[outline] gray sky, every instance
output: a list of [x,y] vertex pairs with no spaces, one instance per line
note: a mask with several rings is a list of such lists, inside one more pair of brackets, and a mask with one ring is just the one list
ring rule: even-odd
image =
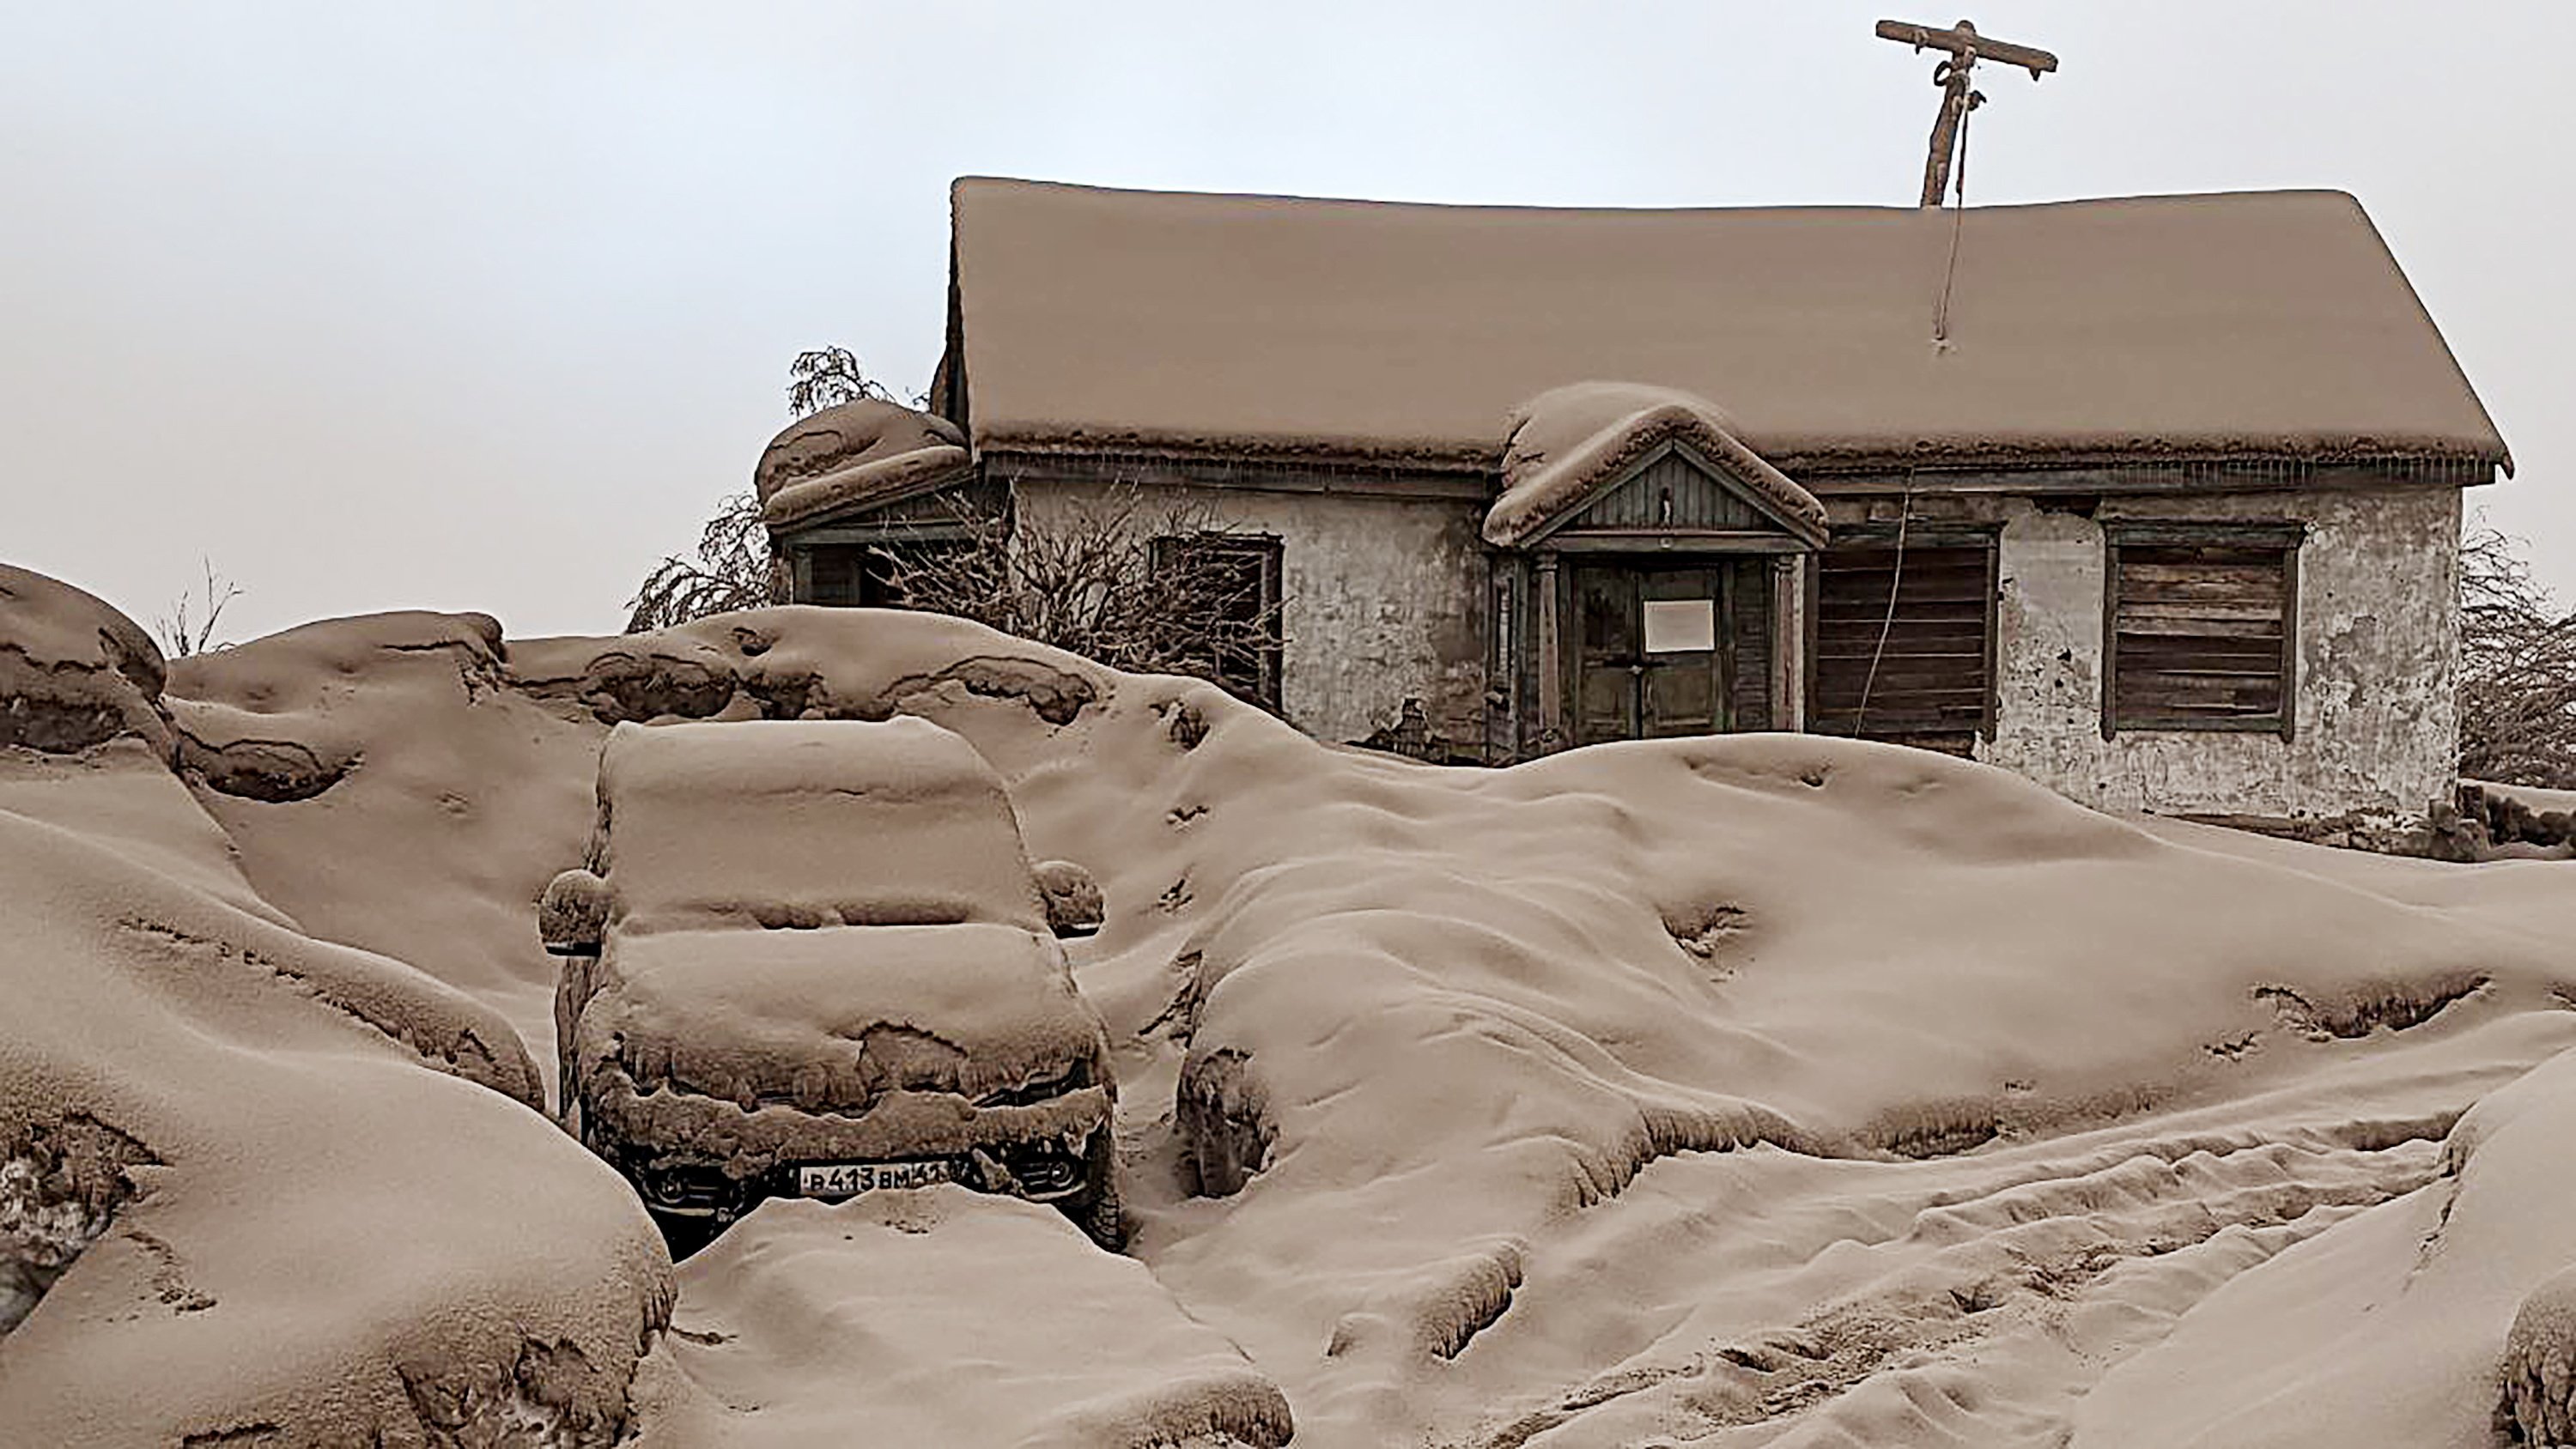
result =
[[[211,563],[245,590],[223,619],[235,640],[321,617],[403,607],[487,610],[517,635],[614,631],[635,583],[662,553],[682,550],[785,419],[784,366],[798,349],[838,341],[902,391],[924,385],[942,342],[948,180],[969,172],[1148,187],[1559,205],[1911,204],[1934,103],[1929,60],[1870,36],[1879,15],[1949,24],[1957,14],[1827,0],[1642,4],[650,4],[0,3],[0,557],[83,585],[149,625]],[[2529,539],[2542,577],[2576,598],[2576,426],[2567,406],[2576,295],[2567,280],[2576,9],[2557,2],[2431,7],[2347,0],[2083,5],[1993,0],[1973,12],[1985,33],[2056,50],[2059,75],[1982,74],[1968,176],[1972,202],[2262,187],[2342,187],[2366,203],[2516,453],[2520,479],[2470,495],[2497,524]]]

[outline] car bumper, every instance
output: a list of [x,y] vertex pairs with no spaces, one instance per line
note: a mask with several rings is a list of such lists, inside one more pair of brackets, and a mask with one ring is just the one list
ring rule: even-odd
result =
[[[1038,1105],[977,1108],[951,1097],[945,1110],[927,1113],[911,1102],[894,1122],[876,1121],[883,1107],[854,1119],[766,1106],[746,1115],[735,1104],[704,1098],[678,1103],[669,1092],[651,1094],[647,1113],[622,1112],[614,1093],[585,1106],[594,1145],[635,1187],[647,1206],[662,1216],[730,1222],[770,1196],[842,1200],[887,1179],[897,1184],[918,1175],[883,1170],[906,1164],[936,1165],[936,1176],[975,1189],[1052,1204],[1081,1196],[1094,1182],[1093,1162],[1111,1129],[1111,1099],[1105,1090],[1093,1086]],[[805,1179],[805,1168],[871,1168],[819,1183]],[[719,1142],[737,1149],[730,1158],[705,1149]],[[701,1131],[633,1130],[701,1126]]]

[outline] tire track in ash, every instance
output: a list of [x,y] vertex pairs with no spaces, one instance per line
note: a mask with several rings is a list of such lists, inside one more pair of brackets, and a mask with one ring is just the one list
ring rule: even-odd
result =
[[2117,1360],[2161,1337],[2187,1307],[2274,1253],[2439,1179],[2442,1136],[2467,1102],[2524,1068],[2529,1044],[2502,1035],[2481,1058],[2387,1051],[2338,1059],[2294,1086],[2220,1106],[2141,1119],[2080,1135],[1919,1161],[1836,1161],[1767,1150],[1671,1158],[1649,1167],[1626,1192],[1531,1246],[1510,1309],[1462,1350],[1431,1398],[1434,1443],[1483,1449],[1653,1443],[2056,1443],[2072,1404]]

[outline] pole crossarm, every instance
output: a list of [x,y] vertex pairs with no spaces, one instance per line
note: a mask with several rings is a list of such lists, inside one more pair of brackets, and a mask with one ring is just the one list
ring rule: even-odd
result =
[[1966,115],[1985,102],[1985,96],[1971,87],[1971,72],[1981,58],[2028,69],[2034,81],[2058,68],[2058,60],[2051,52],[1981,36],[1965,18],[1950,28],[1938,29],[1910,22],[1880,20],[1875,33],[1881,38],[1903,43],[1919,51],[1930,49],[1947,53],[1935,68],[1933,83],[1943,91],[1943,101],[1932,132],[1920,205],[1925,208],[1938,208],[1949,185]]
[[1916,50],[1939,49],[1964,60],[1988,59],[2028,70],[2035,82],[2044,73],[2057,71],[2059,62],[2055,55],[2044,50],[1980,36],[1969,21],[1962,20],[1955,28],[1937,29],[1910,22],[1880,20],[1874,31],[1881,38],[1907,44]]

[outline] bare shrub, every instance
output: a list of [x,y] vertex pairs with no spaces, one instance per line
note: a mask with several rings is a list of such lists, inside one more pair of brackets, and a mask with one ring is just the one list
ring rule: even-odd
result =
[[174,660],[225,646],[214,643],[213,635],[224,607],[244,591],[213,571],[210,560],[201,559],[204,577],[198,594],[181,593],[168,612],[156,619],[155,635],[165,657]]
[[2516,540],[2480,520],[2468,529],[2462,541],[2460,580],[2459,773],[2472,778],[2543,788],[2576,789],[2576,612],[2559,613],[2548,591],[2533,576]]
[[783,601],[786,595],[780,561],[774,557],[758,501],[751,492],[727,496],[705,527],[694,559],[669,556],[645,579],[628,605],[630,613],[624,632],[632,634],[663,628],[726,612],[759,607]]
[[1132,485],[1121,485],[1097,498],[1070,503],[1044,521],[1017,520],[957,502],[950,511],[968,535],[963,543],[897,546],[888,550],[889,577],[904,607],[954,614],[1130,672],[1171,673],[1204,678],[1274,707],[1278,602],[1255,567],[1226,545],[1252,536],[1226,526],[1203,504],[1179,500],[1154,506]]
[[800,352],[791,363],[787,403],[792,417],[803,418],[832,406],[867,398],[917,407],[926,406],[927,396],[917,395],[909,400],[897,397],[889,388],[867,376],[853,353],[844,347],[831,346]]
[[[647,632],[726,612],[784,602],[787,592],[783,561],[774,555],[756,495],[748,492],[726,496],[704,529],[695,559],[667,556],[626,604],[630,611],[625,633]],[[886,386],[868,377],[849,348],[829,346],[800,352],[790,363],[787,403],[791,417],[802,419],[831,406],[864,399],[901,403]]]

